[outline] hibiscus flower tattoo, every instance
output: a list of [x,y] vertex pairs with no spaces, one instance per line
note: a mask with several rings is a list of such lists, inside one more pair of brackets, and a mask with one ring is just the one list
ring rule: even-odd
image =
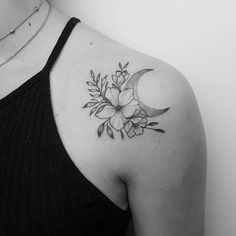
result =
[[93,71],[90,72],[91,80],[86,82],[89,87],[88,90],[91,97],[90,101],[83,106],[83,108],[90,108],[90,116],[93,115],[98,118],[105,121],[98,127],[97,132],[99,138],[105,131],[110,138],[114,139],[114,133],[120,133],[122,140],[126,135],[129,139],[143,134],[145,129],[152,130],[161,133],[165,133],[164,129],[157,128],[159,122],[149,122],[149,119],[161,115],[169,110],[169,108],[161,109],[156,109],[143,104],[138,95],[137,86],[140,79],[145,73],[152,71],[152,69],[147,69],[139,71],[131,76],[127,69],[129,63],[126,63],[124,66],[119,62],[119,69],[113,74],[109,81],[108,74],[102,77],[100,72],[96,77]]

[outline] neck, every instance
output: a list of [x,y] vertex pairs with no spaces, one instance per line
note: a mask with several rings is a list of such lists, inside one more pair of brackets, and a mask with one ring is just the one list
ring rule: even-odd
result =
[[0,0],[0,37],[8,32],[10,29],[15,27],[16,25],[30,14],[35,6],[39,4],[39,0]]

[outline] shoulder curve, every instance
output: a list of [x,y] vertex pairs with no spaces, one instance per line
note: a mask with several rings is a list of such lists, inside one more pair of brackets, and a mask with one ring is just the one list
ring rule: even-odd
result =
[[183,86],[191,90],[191,86],[187,80],[181,72],[173,66],[166,62],[162,60],[146,54],[139,51],[131,48],[109,37],[85,24],[81,22],[75,28],[74,32],[72,36],[72,43],[74,55],[75,63],[79,53],[80,58],[84,56],[89,59],[90,64],[89,65],[91,69],[94,67],[103,67],[107,66],[107,72],[111,68],[115,68],[119,62],[124,64],[129,62],[129,69],[137,70],[148,69],[153,69],[153,75],[159,75],[156,77],[165,79],[167,83],[172,83],[174,87]]
[[[91,76],[91,71],[94,75],[108,76],[112,84],[117,72],[120,73],[121,69],[126,71],[125,76],[129,76],[129,80],[136,75],[136,82],[132,83],[128,81],[129,86],[125,88],[133,88],[136,86],[140,105],[140,101],[147,106],[157,110],[170,109],[157,117],[150,117],[148,123],[157,124],[157,130],[163,130],[165,133],[152,131],[147,129],[145,135],[138,135],[127,142],[117,141],[120,151],[117,155],[122,155],[121,159],[124,158],[124,164],[130,174],[129,164],[137,167],[143,163],[143,158],[147,158],[147,152],[150,159],[151,164],[155,157],[159,158],[160,156],[165,157],[164,163],[170,162],[176,158],[177,153],[185,153],[185,157],[180,157],[179,161],[185,160],[186,165],[194,160],[198,154],[204,156],[204,131],[198,106],[192,88],[187,80],[181,72],[169,64],[163,61],[144,54],[123,45],[113,40],[82,23],[80,23],[76,28],[71,41],[71,50],[74,69],[72,71],[77,74],[76,66],[84,76],[84,85]],[[86,94],[88,88],[84,87],[84,104],[88,104]],[[123,129],[123,124],[117,124],[122,121],[120,120],[114,127],[116,132],[121,126]],[[112,88],[109,90],[110,96],[119,93]],[[124,96],[128,97],[129,93],[123,93]]]
[[[138,66],[139,64],[144,66],[145,62],[151,66],[155,67],[159,67],[159,69],[168,70],[170,75],[172,75],[175,77],[183,77],[180,71],[168,63],[162,60],[146,54],[127,46],[120,42],[119,42],[112,38],[102,33],[82,22],[76,25],[73,33],[71,37],[72,39],[72,44],[74,47],[74,51],[79,50],[80,46],[83,46],[83,49],[86,49],[85,45],[90,49],[92,48],[94,51],[99,50],[101,57],[108,54],[113,57],[115,61],[119,61],[119,59],[125,60],[125,57],[128,57],[127,60],[131,58],[135,60],[133,64]],[[102,48],[102,53],[101,51]],[[106,61],[101,61],[104,62]]]

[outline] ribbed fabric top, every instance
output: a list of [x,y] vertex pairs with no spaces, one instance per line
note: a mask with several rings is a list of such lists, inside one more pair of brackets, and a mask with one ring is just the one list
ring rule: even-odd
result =
[[81,236],[99,235],[106,236],[124,236],[131,215],[130,210],[124,211],[117,206],[82,174],[70,158],[64,147],[59,135],[52,109],[50,89],[50,71],[74,27],[80,21],[75,18],[71,18],[66,25],[44,68],[38,73],[4,98],[0,100],[0,236],[26,236],[47,235],[68,236],[72,235]]

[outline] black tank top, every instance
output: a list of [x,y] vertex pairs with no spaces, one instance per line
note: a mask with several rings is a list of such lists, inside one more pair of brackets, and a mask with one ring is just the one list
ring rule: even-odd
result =
[[106,236],[124,236],[131,215],[130,210],[124,211],[115,204],[80,172],[67,153],[60,138],[54,118],[51,101],[50,86],[50,71],[74,27],[80,21],[75,18],[71,18],[66,25],[53,50],[44,68],[18,88],[0,100],[0,236],[34,236],[38,235],[59,236],[68,236],[72,235],[81,236],[99,235]]

